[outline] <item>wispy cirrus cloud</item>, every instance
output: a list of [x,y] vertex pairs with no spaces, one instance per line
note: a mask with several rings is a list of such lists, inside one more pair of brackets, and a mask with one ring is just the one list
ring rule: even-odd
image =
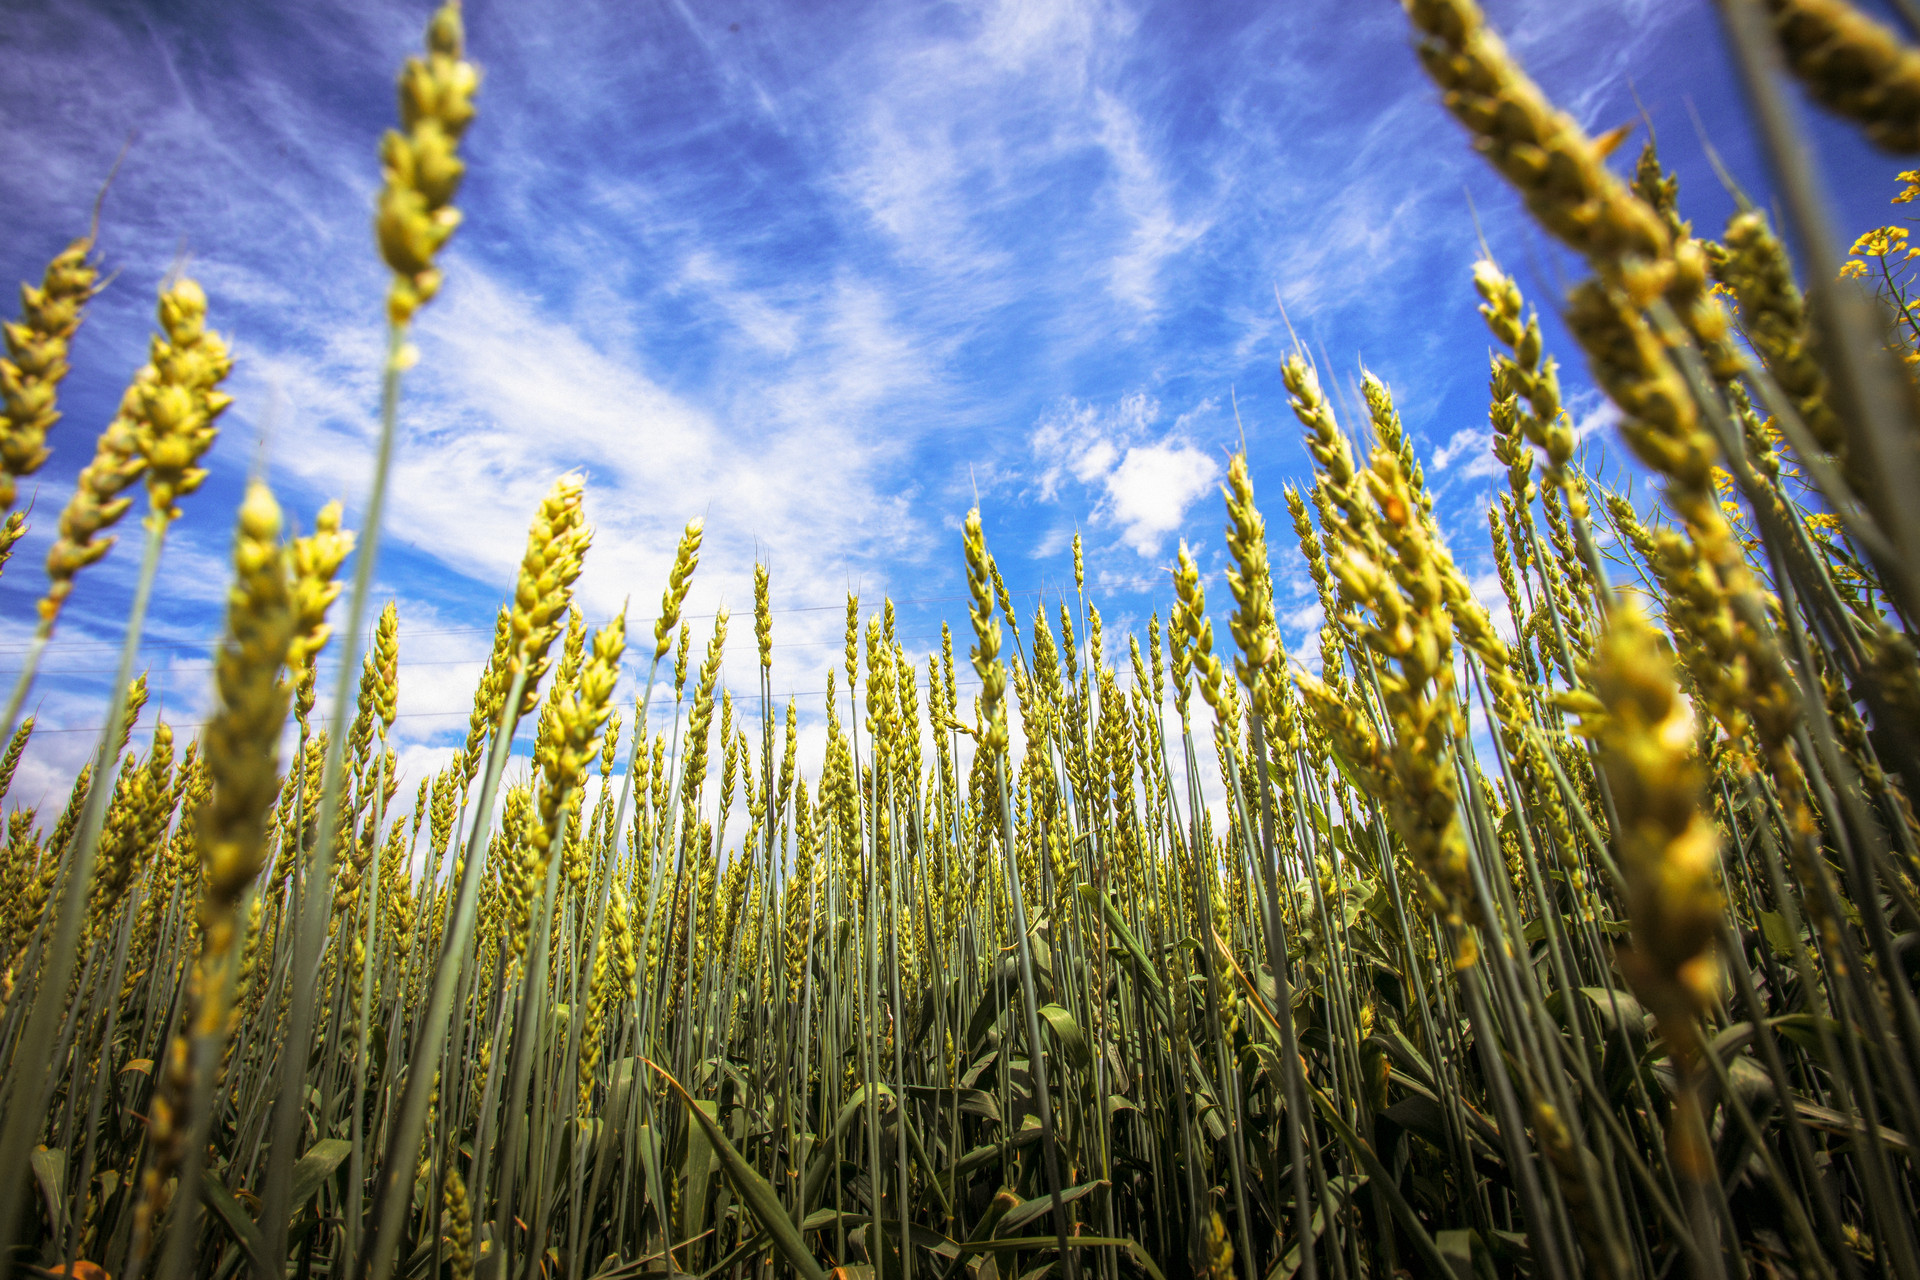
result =
[[[1245,441],[1270,522],[1290,641],[1317,626],[1318,601],[1286,549],[1277,491],[1308,471],[1276,363],[1298,336],[1353,429],[1361,360],[1390,380],[1469,572],[1485,572],[1476,506],[1502,482],[1486,446],[1486,348],[1466,270],[1483,238],[1539,306],[1586,447],[1603,450],[1609,421],[1554,313],[1574,264],[1543,239],[1439,106],[1395,6],[1229,3],[1201,9],[1167,0],[975,0],[929,8],[742,0],[726,9],[582,1],[566,13],[506,0],[469,10],[472,51],[486,72],[445,292],[420,323],[421,367],[408,380],[381,588],[402,606],[404,744],[420,769],[448,747],[536,500],[559,472],[584,472],[598,535],[580,596],[591,619],[650,612],[684,521],[704,515],[710,543],[689,611],[746,610],[756,556],[774,568],[777,688],[803,694],[810,735],[846,592],[896,596],[909,634],[930,645],[961,590],[956,521],[977,494],[1022,601],[1064,579],[1071,532],[1085,530],[1096,583],[1114,622],[1153,608],[1170,545],[1186,535],[1211,576],[1222,568],[1211,498],[1225,454]],[[193,0],[136,13],[100,0],[33,0],[0,22],[5,271],[26,279],[78,228],[122,140],[136,138],[105,207],[102,244],[119,276],[81,332],[37,512],[56,509],[144,349],[155,283],[184,252],[241,357],[212,477],[175,533],[148,654],[170,709],[204,706],[206,643],[216,634],[230,519],[244,476],[262,459],[296,522],[333,496],[358,520],[377,408],[382,274],[367,231],[394,71],[426,13],[354,0],[238,12]],[[1596,130],[1633,117],[1633,88],[1650,109],[1692,217],[1710,229],[1728,208],[1685,121],[1685,96],[1752,197],[1767,196],[1706,8],[1638,0],[1490,0],[1491,18],[1559,102]],[[46,727],[84,728],[96,692],[77,665],[117,636],[132,572],[123,547],[86,581],[56,651],[73,674],[45,685]],[[1880,203],[1884,163],[1822,133],[1848,216]],[[0,585],[0,622],[27,618],[52,520],[40,517]],[[78,731],[34,749],[48,781],[80,757]]]

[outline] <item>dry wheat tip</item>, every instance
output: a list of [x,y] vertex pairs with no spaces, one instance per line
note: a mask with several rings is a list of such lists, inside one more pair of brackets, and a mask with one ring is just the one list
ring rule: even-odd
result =
[[703,519],[696,517],[688,522],[680,539],[667,587],[663,595],[660,615],[656,620],[654,630],[656,645],[652,661],[656,664],[668,653],[692,577],[698,564],[704,529]]
[[377,203],[375,230],[380,251],[395,275],[388,298],[389,319],[397,327],[406,325],[420,306],[434,297],[442,282],[435,258],[459,224],[460,212],[451,205],[465,171],[456,147],[474,114],[473,97],[479,83],[476,67],[463,60],[464,36],[458,0],[449,0],[430,20],[426,39],[427,57],[408,59],[397,83],[402,131],[388,131],[380,149],[385,182]]
[[7,357],[0,360],[0,510],[11,508],[17,497],[17,479],[35,473],[49,455],[45,437],[60,417],[56,405],[58,383],[68,374],[69,345],[81,322],[85,307],[98,290],[98,267],[90,257],[94,241],[90,235],[76,239],[50,261],[39,287],[21,284],[22,313],[19,321],[3,325]]

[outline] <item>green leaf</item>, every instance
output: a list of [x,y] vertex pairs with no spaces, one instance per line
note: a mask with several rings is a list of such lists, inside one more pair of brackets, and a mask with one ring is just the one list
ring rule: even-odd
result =
[[36,1146],[29,1158],[30,1167],[43,1195],[49,1219],[56,1231],[64,1229],[66,1217],[63,1187],[66,1179],[67,1162],[65,1149],[49,1149],[44,1146]]
[[[1611,1044],[1623,1030],[1631,1043],[1637,1046],[1645,1043],[1649,1016],[1644,1007],[1634,996],[1623,990],[1604,987],[1581,987],[1577,989],[1594,1011],[1601,1032]],[[1570,1013],[1564,992],[1555,991],[1546,998],[1547,1007],[1563,1025],[1567,1024]]]
[[1439,1275],[1449,1274],[1450,1265],[1422,1223],[1393,1178],[1368,1143],[1343,1118],[1319,1089],[1309,1086],[1313,1101],[1329,1124],[1358,1159],[1376,1187],[1380,1189],[1394,1218],[1432,1269]]
[[1346,758],[1340,748],[1329,739],[1327,743],[1331,758],[1340,772],[1355,792],[1363,796],[1371,794],[1375,790],[1364,781],[1357,770]]
[[1003,1000],[1001,984],[996,981],[988,984],[969,1021],[966,1033],[966,1043],[969,1049],[977,1048],[997,1020],[1002,1009],[1011,1002]]
[[[1325,1197],[1321,1204],[1314,1209],[1309,1223],[1308,1236],[1316,1242],[1325,1231],[1326,1209],[1331,1206],[1334,1210],[1336,1218],[1344,1214],[1355,1191],[1366,1183],[1366,1178],[1354,1178],[1349,1175],[1342,1175],[1328,1179]],[[1298,1240],[1276,1264],[1268,1276],[1283,1276],[1289,1279],[1298,1273],[1303,1260],[1302,1243]]]
[[[1051,1212],[1053,1205],[1052,1195],[1042,1195],[1021,1203],[1008,1211],[997,1229],[1003,1232],[1010,1232]],[[1063,1207],[1081,1199],[1107,1184],[1104,1179],[1080,1184],[1061,1190],[1059,1200]],[[1049,1244],[1056,1243],[1049,1237]]]
[[1783,914],[1764,910],[1759,913],[1762,933],[1775,956],[1781,959],[1790,959],[1794,956],[1795,933]]
[[[1070,1248],[1107,1247],[1127,1249],[1153,1280],[1165,1280],[1164,1274],[1139,1244],[1131,1239],[1087,1236],[1074,1236],[1067,1240]],[[1058,1244],[1057,1237],[1034,1237],[1006,1238],[980,1242],[969,1242],[961,1247],[967,1252],[1016,1252],[1034,1250],[1057,1250]]]
[[1144,949],[1113,902],[1099,894],[1091,884],[1083,883],[1077,887],[1082,900],[1091,908],[1099,908],[1109,927],[1119,939],[1135,962],[1139,973],[1156,993],[1162,989],[1161,977],[1149,960]]
[[681,1234],[683,1239],[692,1239],[705,1231],[709,1183],[714,1170],[715,1160],[709,1132],[717,1134],[717,1104],[709,1101],[699,1101],[690,1104],[703,1115],[703,1123],[690,1130],[683,1174],[682,1213]]
[[808,1250],[801,1232],[784,1210],[774,1189],[739,1153],[727,1139],[712,1116],[665,1070],[650,1061],[648,1065],[681,1097],[691,1118],[702,1132],[742,1200],[759,1220],[788,1264],[805,1280],[829,1280],[826,1273]]
[[351,1145],[346,1139],[321,1139],[296,1163],[293,1173],[293,1187],[289,1211],[296,1213],[312,1199],[350,1153]]
[[205,1201],[215,1212],[247,1254],[250,1263],[257,1265],[265,1250],[264,1242],[254,1221],[212,1170],[202,1169],[202,1194]]
[[1774,1027],[1817,1060],[1825,1062],[1825,1049],[1820,1032],[1823,1026],[1830,1037],[1838,1037],[1843,1029],[1838,1021],[1808,1013],[1795,1013],[1767,1019],[1768,1024]]
[[1042,1005],[1038,1012],[1041,1018],[1053,1032],[1061,1047],[1075,1067],[1083,1071],[1091,1066],[1091,1055],[1086,1038],[1069,1011],[1056,1004]]
[[1002,1119],[994,1094],[975,1088],[962,1088],[958,1089],[911,1085],[906,1088],[910,1097],[930,1102],[943,1112],[955,1105],[961,1114],[977,1116],[997,1123]]
[[1436,1241],[1456,1280],[1472,1280],[1476,1256],[1482,1253],[1478,1235],[1473,1229],[1446,1229],[1437,1234]]
[[[832,1170],[837,1139],[843,1136],[862,1112],[866,1104],[866,1086],[855,1091],[843,1107],[830,1134],[822,1135],[816,1145],[818,1152],[806,1168],[802,1183],[801,1209],[805,1213],[816,1206],[824,1192],[827,1178]],[[877,1086],[876,1096],[892,1096],[885,1086]]]

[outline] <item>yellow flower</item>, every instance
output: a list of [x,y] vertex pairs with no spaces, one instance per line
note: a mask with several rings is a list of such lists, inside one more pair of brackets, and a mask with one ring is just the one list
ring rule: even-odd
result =
[[1865,264],[1857,259],[1849,259],[1842,267],[1839,273],[1839,278],[1864,278],[1866,274]]
[[1902,246],[1907,239],[1908,231],[1902,227],[1884,226],[1866,232],[1856,240],[1850,250],[1851,254],[1857,256],[1881,256]]
[[1892,203],[1910,203],[1920,194],[1920,170],[1900,172],[1896,178],[1907,185],[1901,192],[1892,198]]

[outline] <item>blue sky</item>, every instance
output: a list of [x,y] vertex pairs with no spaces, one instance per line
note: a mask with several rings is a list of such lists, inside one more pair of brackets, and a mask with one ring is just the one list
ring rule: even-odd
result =
[[[1439,104],[1390,0],[810,4],[472,0],[469,51],[485,74],[445,291],[418,326],[423,363],[407,382],[395,496],[378,581],[403,618],[399,742],[415,781],[454,743],[535,502],[558,473],[583,469],[597,536],[579,598],[596,623],[632,596],[636,632],[654,610],[681,524],[703,514],[710,532],[689,611],[736,610],[732,683],[751,689],[751,564],[770,563],[776,608],[775,693],[796,692],[816,742],[825,668],[837,659],[845,591],[894,596],[910,652],[936,647],[940,619],[964,623],[958,522],[977,494],[1009,585],[1026,594],[1071,589],[1070,535],[1080,529],[1110,638],[1165,607],[1172,550],[1187,537],[1224,605],[1217,478],[1243,429],[1273,534],[1279,600],[1295,650],[1316,621],[1279,492],[1309,470],[1277,371],[1288,342],[1275,295],[1347,406],[1363,361],[1394,388],[1466,567],[1487,576],[1481,509],[1497,479],[1484,451],[1487,336],[1472,308],[1476,226],[1544,312],[1580,268],[1537,233]],[[0,14],[0,207],[7,209],[0,277],[30,280],[77,230],[123,141],[134,138],[103,214],[101,246],[114,279],[81,330],[30,535],[0,581],[0,675],[11,681],[58,508],[143,351],[156,283],[184,253],[239,355],[212,475],[173,537],[145,660],[171,719],[191,725],[205,712],[232,511],[257,450],[295,521],[338,496],[357,525],[376,405],[384,278],[368,233],[379,133],[393,120],[392,74],[420,39],[426,4],[27,3]],[[1490,15],[1549,93],[1595,132],[1627,122],[1645,102],[1695,223],[1716,232],[1732,206],[1708,168],[1688,103],[1738,181],[1762,202],[1769,192],[1707,0],[1491,0]],[[95,724],[138,555],[125,544],[82,581],[38,688],[43,728],[15,798],[54,805]],[[1897,163],[1820,121],[1821,157],[1849,234],[1886,219]],[[1547,316],[1572,407],[1589,427],[1606,423],[1576,351]]]

